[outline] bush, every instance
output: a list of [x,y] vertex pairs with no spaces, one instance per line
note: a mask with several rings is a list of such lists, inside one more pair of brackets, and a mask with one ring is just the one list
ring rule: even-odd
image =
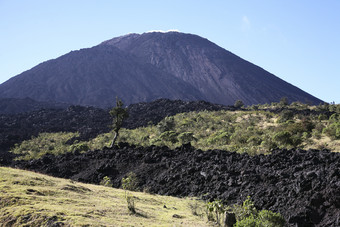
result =
[[192,132],[184,132],[178,135],[178,140],[181,142],[179,143],[185,144],[189,143],[195,139]]
[[278,119],[278,123],[283,123],[289,120],[293,120],[294,116],[294,114],[291,110],[285,109],[287,110],[283,110],[280,115]]
[[90,149],[88,145],[85,143],[78,143],[76,144],[72,144],[69,149],[70,152],[79,152],[88,151]]
[[133,191],[137,191],[138,184],[138,180],[136,174],[132,172],[130,172],[130,174],[129,172],[125,178],[122,178],[122,188],[125,190]]
[[279,213],[275,213],[271,211],[267,210],[263,210],[259,211],[255,208],[254,203],[251,201],[249,195],[248,198],[243,202],[242,206],[237,206],[239,205],[234,206],[234,211],[236,215],[237,221],[235,225],[233,226],[238,227],[260,227],[264,226],[269,227],[281,227],[285,226],[285,220]]
[[211,135],[207,140],[208,143],[211,144],[221,144],[219,145],[229,144],[230,142],[230,133],[222,130],[220,131],[219,131]]
[[160,140],[161,139],[168,142],[174,143],[178,142],[177,135],[178,134],[174,131],[167,131],[163,132],[160,136]]
[[242,108],[244,105],[243,101],[239,100],[236,100],[234,106],[236,108]]
[[172,116],[165,118],[157,124],[157,127],[160,133],[163,133],[167,131],[171,131],[175,129],[175,124],[174,117]]
[[100,185],[102,185],[108,187],[112,187],[113,185],[111,179],[107,176],[106,175],[100,183]]
[[216,200],[212,202],[208,202],[206,205],[206,214],[209,221],[215,221],[220,227],[224,222],[228,221],[226,217],[225,214],[233,214],[233,222],[235,222],[235,216],[236,218],[236,223],[233,225],[236,227],[260,227],[264,226],[269,227],[281,227],[285,226],[285,220],[279,213],[275,213],[268,210],[264,210],[258,211],[255,207],[249,196],[248,196],[246,200],[240,205],[235,205],[231,207],[224,206],[221,200]]
[[214,221],[218,224],[220,225],[223,220],[223,215],[225,211],[225,209],[224,205],[221,200],[216,200],[212,202],[208,202],[206,205],[206,211],[207,217],[209,221]]
[[337,122],[333,123],[329,125],[325,128],[323,129],[322,133],[325,134],[333,139],[340,139],[340,122]]

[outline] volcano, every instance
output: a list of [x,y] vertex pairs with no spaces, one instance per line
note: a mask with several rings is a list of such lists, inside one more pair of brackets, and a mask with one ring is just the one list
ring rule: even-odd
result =
[[12,78],[0,85],[0,98],[13,98],[20,99],[29,98],[41,102],[53,102],[106,108],[114,105],[114,99],[117,95],[127,104],[152,101],[161,98],[188,100],[202,100],[217,104],[232,105],[237,100],[241,100],[247,105],[277,102],[283,97],[287,97],[290,102],[298,101],[311,104],[318,104],[322,101],[255,65],[222,48],[206,39],[196,35],[177,32],[150,32],[141,34],[130,34],[105,41],[98,45],[93,47],[70,52],[58,58],[44,62]]

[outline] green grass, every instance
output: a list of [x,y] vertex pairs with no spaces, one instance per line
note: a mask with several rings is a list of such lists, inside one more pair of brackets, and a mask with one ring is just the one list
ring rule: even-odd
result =
[[186,198],[182,199],[168,196],[151,195],[146,193],[138,192],[128,192],[135,200],[136,213],[132,214],[128,209],[124,190],[101,186],[79,183],[64,179],[56,178],[40,174],[22,170],[0,167],[0,223],[4,226],[48,226],[56,222],[60,222],[67,226],[211,226],[213,223],[207,222],[206,218],[193,214],[193,209],[189,207],[194,203],[197,204],[199,212],[203,212],[204,202],[192,198]]

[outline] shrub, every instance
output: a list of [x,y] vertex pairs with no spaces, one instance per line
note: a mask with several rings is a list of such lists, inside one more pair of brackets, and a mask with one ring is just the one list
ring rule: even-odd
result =
[[219,131],[211,135],[207,140],[208,143],[211,144],[218,144],[222,145],[230,143],[230,133],[223,130],[222,130],[220,131]]
[[102,185],[108,187],[112,187],[113,185],[111,179],[107,176],[106,175],[100,183],[100,185]]
[[282,123],[287,121],[289,120],[293,120],[294,116],[294,114],[291,110],[285,109],[287,110],[283,110],[280,115],[278,119],[278,123]]
[[167,131],[163,132],[160,136],[160,140],[161,139],[165,141],[169,141],[168,142],[174,143],[178,142],[177,135],[178,134],[174,131]]
[[195,139],[192,132],[184,132],[178,135],[178,139],[182,144],[186,144],[189,143]]
[[243,101],[239,100],[236,100],[234,104],[234,107],[237,108],[242,108],[244,105]]
[[327,115],[321,113],[321,114],[318,115],[318,120],[320,121],[324,120],[328,120],[328,119]]
[[209,221],[214,221],[218,224],[220,225],[222,220],[223,220],[223,215],[225,211],[225,209],[224,205],[221,200],[216,200],[212,202],[208,202],[206,205],[206,211],[207,217]]
[[125,190],[133,191],[137,191],[138,184],[138,180],[136,174],[132,172],[130,172],[130,174],[129,172],[125,178],[122,178],[122,188]]
[[340,122],[337,122],[329,124],[326,128],[324,128],[322,132],[333,139],[340,139]]
[[90,149],[88,145],[85,143],[76,143],[78,144],[73,144],[69,147],[69,151],[72,152],[79,152],[88,151]]
[[173,116],[170,116],[165,118],[157,124],[157,127],[160,133],[163,133],[167,131],[171,131],[174,130],[175,126],[175,121]]
[[249,195],[248,198],[243,202],[242,206],[235,205],[233,209],[236,215],[237,221],[235,225],[233,226],[238,227],[258,227],[262,226],[271,227],[281,227],[285,226],[285,220],[279,213],[275,213],[271,211],[267,210],[263,210],[259,211],[255,208],[254,203],[251,201]]
[[293,143],[291,136],[293,135],[287,131],[281,131],[277,133],[276,133],[273,138],[274,141],[278,143],[279,146],[283,146],[290,145]]

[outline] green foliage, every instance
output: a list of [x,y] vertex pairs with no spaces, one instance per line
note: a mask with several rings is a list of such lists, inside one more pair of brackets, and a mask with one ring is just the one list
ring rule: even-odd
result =
[[287,109],[285,110],[283,110],[280,114],[280,116],[278,120],[278,123],[282,123],[288,121],[288,120],[292,120],[294,118],[294,114],[291,110]]
[[100,185],[102,185],[108,187],[112,187],[113,185],[111,179],[107,176],[106,175],[100,183]]
[[129,116],[127,108],[123,108],[123,103],[117,96],[116,98],[116,107],[115,107],[109,111],[110,114],[113,118],[113,130],[115,133],[114,139],[112,140],[111,147],[113,146],[119,134],[119,131],[121,128],[125,119]]
[[242,108],[244,105],[243,101],[241,100],[236,100],[234,104],[234,107],[238,108]]
[[318,119],[319,121],[328,120],[328,119],[327,115],[323,114],[319,114],[318,117]]
[[[165,118],[156,125],[151,125],[131,130],[120,128],[117,142],[125,142],[141,146],[148,146],[153,145],[174,148],[189,142],[195,147],[202,150],[219,149],[243,153],[245,152],[251,155],[270,153],[271,149],[282,148],[288,149],[298,147],[307,149],[320,147],[340,151],[338,141],[340,138],[340,105],[331,105],[321,108],[329,108],[336,112],[328,119],[326,115],[303,115],[295,114],[294,109],[316,109],[321,107],[311,107],[301,103],[292,103],[291,105],[285,106],[283,111],[276,113],[263,110],[266,109],[276,109],[281,110],[283,107],[277,107],[266,104],[257,106],[256,112],[250,108],[246,110],[230,111],[208,111],[181,113],[174,116]],[[112,142],[112,133],[115,133],[115,127],[113,132],[99,135],[89,141],[75,141],[70,146],[70,142],[73,137],[78,137],[79,133],[43,133],[38,136],[15,146],[11,151],[26,159],[39,158],[45,154],[59,154],[76,151],[81,152],[92,150],[101,149],[105,146],[109,146]],[[122,103],[118,101],[118,107],[122,108]]]
[[278,143],[280,147],[284,147],[288,145],[291,145],[293,142],[291,136],[293,135],[287,131],[282,131],[278,132],[274,135],[273,140],[277,143]]
[[265,210],[261,210],[256,216],[252,215],[250,215],[247,217],[243,219],[236,222],[235,227],[276,227],[285,226],[285,221],[283,217],[279,214],[271,211]]
[[336,113],[334,114],[332,114],[329,119],[328,125],[323,129],[323,133],[332,138],[333,139],[340,139],[340,114]]
[[235,213],[236,217],[237,220],[241,220],[245,219],[250,216],[256,216],[258,212],[254,205],[254,204],[251,200],[249,196],[248,196],[246,200],[243,202],[242,206],[238,205],[235,205],[233,208],[233,212]]
[[221,130],[212,134],[207,140],[208,143],[211,144],[221,144],[219,145],[228,144],[230,141],[230,133],[223,130]]
[[206,205],[206,214],[209,221],[213,221],[220,225],[223,219],[223,215],[225,211],[225,209],[224,205],[221,200],[216,200],[212,202],[208,202]]
[[159,138],[162,140],[169,142],[174,143],[178,142],[177,135],[178,134],[174,131],[166,131],[162,133]]
[[166,117],[161,121],[157,124],[157,127],[159,131],[159,133],[163,133],[167,131],[171,131],[174,130],[175,126],[175,121],[173,116],[167,117]]
[[88,151],[90,149],[88,145],[84,142],[80,143],[73,144],[69,147],[69,151],[72,152],[81,152]]
[[263,210],[259,211],[255,208],[254,203],[251,201],[249,195],[248,198],[243,202],[242,206],[236,205],[233,208],[233,210],[236,215],[237,223],[233,226],[238,227],[247,227],[251,226],[258,227],[266,226],[271,227],[281,227],[285,226],[285,222],[286,223],[284,219],[279,213],[275,213],[271,211],[267,210]]
[[138,180],[136,174],[132,172],[130,172],[130,174],[129,172],[125,178],[122,178],[122,188],[125,190],[133,191],[137,191],[138,189]]
[[216,201],[206,203],[206,214],[209,221],[216,222],[221,227],[225,221],[225,213],[228,212],[234,213],[236,217],[236,223],[233,225],[236,227],[247,227],[251,226],[258,227],[266,226],[271,227],[281,227],[285,226],[285,220],[279,213],[275,213],[268,210],[264,210],[258,211],[255,207],[249,196],[245,200],[242,205],[234,205],[230,207],[223,204],[221,200],[214,200]]
[[77,133],[72,133],[61,132],[57,133],[41,133],[36,137],[32,137],[32,139],[24,141],[19,145],[18,144],[10,151],[16,154],[20,155],[18,159],[25,159],[25,160],[42,158],[41,157],[46,154],[52,154],[56,155],[65,153],[69,151],[69,145],[66,144],[66,142],[74,137],[78,137],[80,135]]
[[195,140],[193,132],[184,132],[178,135],[178,139],[181,144],[185,144],[189,143],[194,140]]

